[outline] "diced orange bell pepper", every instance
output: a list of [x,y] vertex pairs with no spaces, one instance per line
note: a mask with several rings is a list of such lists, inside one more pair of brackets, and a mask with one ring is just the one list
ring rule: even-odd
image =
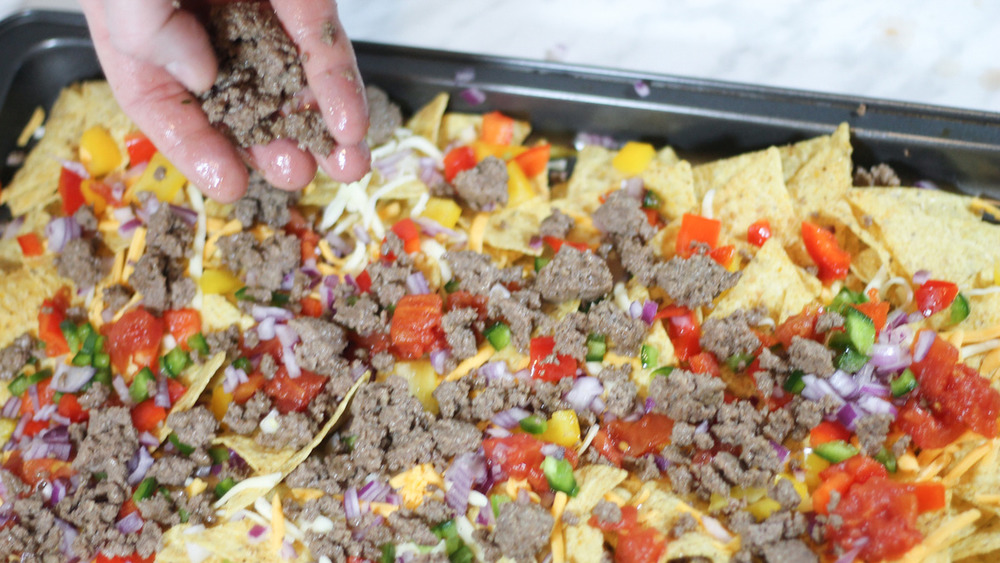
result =
[[511,118],[504,115],[499,112],[494,111],[483,115],[480,139],[487,143],[498,145],[510,145],[513,139],[515,121]]
[[694,252],[691,244],[698,242],[707,244],[711,250],[716,247],[721,229],[721,222],[714,219],[709,219],[699,215],[685,213],[682,218],[682,224],[676,240],[675,253],[684,258],[690,257]]
[[851,255],[840,247],[833,233],[822,227],[806,221],[802,223],[801,229],[804,243],[807,251],[818,268],[818,278],[824,283],[846,278],[851,261]]
[[38,236],[34,233],[29,233],[17,237],[17,241],[21,249],[24,256],[29,257],[39,256],[44,253],[44,248]]
[[550,159],[551,147],[548,143],[531,148],[514,158],[514,159],[528,177],[533,177],[545,171]]

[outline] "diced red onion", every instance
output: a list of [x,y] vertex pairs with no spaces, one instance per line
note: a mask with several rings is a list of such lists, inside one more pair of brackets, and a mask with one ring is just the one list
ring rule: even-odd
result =
[[248,376],[244,370],[237,368],[232,365],[228,365],[224,370],[223,389],[225,392],[231,394],[236,388],[240,384],[248,381]]
[[259,322],[267,318],[272,318],[279,321],[286,321],[291,320],[294,316],[291,311],[279,307],[263,306],[254,304],[251,309],[251,313],[254,319]]
[[535,250],[541,249],[543,244],[543,240],[540,236],[536,235],[532,235],[529,240],[529,247]]
[[649,84],[642,80],[637,80],[633,83],[633,87],[637,95],[641,98],[645,98],[650,95],[651,91]]
[[264,340],[264,341],[273,339],[276,335],[275,330],[275,320],[272,316],[264,319],[256,326],[256,331],[260,340]]
[[127,237],[137,228],[142,225],[142,221],[138,218],[135,218],[121,224],[118,229],[119,233],[123,236]]
[[918,335],[913,348],[913,359],[916,363],[922,361],[927,355],[936,336],[934,332],[930,330],[922,330]]
[[283,291],[289,291],[293,288],[295,279],[295,271],[290,271],[283,276],[279,289]]
[[197,222],[198,215],[196,211],[185,207],[170,204],[169,207],[172,212],[180,218],[183,222],[189,226],[194,226]]
[[451,352],[447,349],[444,348],[431,351],[429,355],[431,365],[438,375],[444,375],[447,360],[451,357]]
[[604,389],[601,381],[595,377],[587,376],[577,378],[574,382],[572,387],[563,398],[577,411],[584,411],[588,409],[595,399],[602,394]]
[[121,375],[116,375],[112,381],[112,386],[122,403],[129,406],[132,403],[128,387]]
[[490,299],[495,299],[500,298],[504,299],[509,298],[511,294],[509,290],[500,283],[496,283],[491,287],[489,295]]
[[319,287],[320,300],[324,310],[328,310],[332,307],[335,300],[335,296],[334,292],[332,288],[328,287],[324,284]]
[[464,514],[468,506],[468,499],[474,482],[485,477],[486,473],[485,459],[480,454],[466,453],[457,457],[445,472],[444,477],[445,484],[450,484],[445,494],[445,502],[460,514]]
[[392,490],[390,486],[375,479],[365,484],[358,492],[359,500],[369,502],[381,502],[390,491]]
[[136,209],[136,216],[144,223],[148,223],[151,217],[159,208],[161,204],[159,200],[155,197],[148,197],[141,206]]
[[456,231],[444,227],[435,221],[426,217],[413,217],[413,222],[420,226],[421,230],[424,234],[432,237],[438,234],[444,234],[450,237],[458,235]]
[[652,325],[654,321],[655,316],[658,310],[658,306],[656,302],[651,300],[646,300],[643,306],[641,317],[643,321],[647,323],[647,325]]
[[466,84],[475,80],[476,73],[474,68],[469,67],[460,69],[455,72],[455,83],[461,85]]
[[616,150],[622,146],[620,142],[609,136],[583,132],[579,132],[574,139],[574,146],[578,151],[586,146],[591,145],[602,147],[608,149]]
[[121,534],[128,535],[138,532],[143,527],[143,521],[138,511],[136,511],[129,514],[116,522],[116,527]]
[[10,396],[0,412],[0,416],[11,419],[16,417],[20,409],[22,401],[20,397],[14,396]]
[[524,409],[519,407],[514,407],[497,413],[491,420],[492,423],[505,429],[509,430],[517,426],[520,421],[530,415],[530,413]]
[[709,516],[702,516],[702,523],[707,531],[718,540],[723,543],[727,543],[733,539],[733,537],[722,525],[717,519]]
[[783,463],[787,460],[790,454],[790,450],[779,443],[775,441],[771,440],[771,445],[777,454],[780,462]]
[[259,524],[255,524],[248,532],[248,538],[251,544],[255,544],[261,542],[264,538],[268,528]]
[[365,245],[369,244],[372,240],[369,234],[366,229],[359,224],[355,224],[352,230],[355,236],[356,240]]
[[856,421],[859,415],[859,413],[855,406],[849,403],[846,403],[837,411],[836,416],[837,420],[846,428],[852,431],[854,430]]
[[159,446],[159,440],[148,431],[144,431],[139,434],[138,439],[139,443],[144,446],[151,447],[155,448]]
[[51,381],[51,387],[56,391],[64,393],[75,393],[81,389],[86,383],[90,381],[96,372],[96,368],[89,366],[72,366],[59,361],[56,367],[55,372]]
[[343,238],[331,231],[324,238],[330,245],[331,249],[335,255],[339,258],[351,253],[353,249]]
[[709,428],[709,424],[707,420],[705,420],[698,424],[694,430],[694,434],[698,435],[707,433]]
[[310,280],[309,288],[312,289],[323,279],[322,273],[318,270],[317,263],[315,258],[310,258],[304,261],[300,271],[307,276]]
[[565,455],[565,449],[561,446],[551,443],[546,443],[541,447],[540,452],[544,455],[549,457],[553,457],[559,460],[563,459]]
[[154,396],[154,404],[159,407],[165,408],[169,408],[171,405],[168,390],[167,378],[161,375],[157,383],[157,390]]
[[283,347],[289,348],[295,345],[299,340],[299,336],[290,326],[283,324],[276,324],[275,331],[276,336]]
[[20,440],[23,435],[23,431],[27,423],[30,419],[31,415],[29,414],[25,414],[21,416],[21,417],[12,434],[11,439],[14,440]]
[[808,374],[802,377],[805,387],[801,394],[807,399],[814,401],[818,401],[827,396],[831,396],[839,404],[843,404],[844,400],[838,395],[833,387],[827,381]]
[[602,414],[606,408],[606,404],[600,396],[596,396],[592,401],[589,406],[589,408],[593,413],[598,414]]
[[67,490],[67,484],[65,479],[60,478],[52,481],[52,493],[49,501],[54,505],[58,504],[66,496]]
[[[476,519],[476,523],[482,526],[489,526],[493,525],[493,514],[492,510],[488,507],[482,507],[478,512]],[[412,555],[412,551],[407,553]]]
[[292,544],[287,540],[283,540],[280,552],[280,556],[285,560],[289,560],[296,559],[298,555]]
[[368,370],[368,366],[363,362],[357,361],[356,365],[352,365],[351,372],[352,381],[356,381],[362,377]]
[[894,416],[897,414],[897,409],[893,404],[881,398],[871,395],[865,395],[858,399],[858,406],[872,414],[888,414]]
[[872,365],[881,373],[889,373],[901,370],[907,367],[911,364],[911,360],[910,356],[900,345],[894,344],[888,344],[876,343],[872,345],[870,353]]
[[127,480],[130,485],[134,486],[139,484],[144,479],[146,474],[152,466],[154,462],[153,458],[149,453],[146,447],[140,446],[137,451],[137,455],[138,457],[135,468],[130,473]]
[[891,389],[887,386],[875,383],[868,383],[861,386],[859,392],[864,395],[872,395],[880,397],[888,397],[891,393]]
[[848,398],[852,397],[858,392],[858,386],[850,375],[841,370],[836,370],[830,377],[828,381],[833,388],[841,397]]
[[506,362],[498,360],[498,361],[489,362],[480,367],[478,373],[490,381],[501,381],[511,378],[511,374]]
[[350,520],[360,518],[361,512],[358,494],[356,488],[352,486],[345,491],[343,500],[346,519]]
[[643,195],[644,184],[642,178],[637,176],[634,176],[622,181],[621,189],[625,191],[627,195],[635,199],[641,199]]
[[82,230],[80,226],[72,216],[66,217],[57,217],[52,219],[45,228],[45,235],[48,241],[48,248],[54,252],[61,253],[68,242],[81,236]]
[[488,427],[485,432],[488,436],[498,438],[503,438],[511,436],[511,432],[503,428],[497,427]]
[[[63,554],[67,556],[67,560],[72,560],[73,544],[78,535],[76,528],[69,523],[56,517],[54,520],[57,527],[61,530],[62,534],[60,549]],[[53,500],[52,505],[58,504],[58,500]],[[61,498],[66,494],[64,488]],[[55,492],[53,492],[52,499],[55,499]]]
[[61,166],[82,179],[89,179],[90,175],[85,166],[81,162],[69,160],[60,160]]
[[641,317],[643,308],[642,304],[638,301],[631,301],[629,308],[629,314],[632,319],[637,319]]
[[69,443],[69,435],[68,426],[60,425],[45,430],[39,435],[44,442],[49,444],[62,443]]
[[913,284],[918,286],[922,285],[928,281],[931,276],[931,272],[924,269],[922,269],[917,271],[913,274],[912,279]]
[[889,313],[886,322],[885,329],[890,330],[895,329],[905,324],[907,315],[902,309],[896,309]]
[[486,101],[486,93],[475,87],[471,87],[461,91],[460,94],[461,98],[468,104],[472,106],[478,106]]
[[410,294],[417,295],[429,294],[430,290],[429,285],[423,273],[418,271],[408,275],[406,282],[407,288]]
[[844,553],[841,557],[837,559],[835,563],[852,563],[856,560],[859,553],[869,541],[868,537],[863,537],[854,542],[854,547]]
[[14,218],[4,227],[2,239],[7,240],[16,237],[25,221],[25,217],[23,215]]
[[33,384],[28,387],[28,392],[29,398],[32,403],[33,408],[32,411],[37,412],[40,408],[40,404],[37,389],[37,384]]

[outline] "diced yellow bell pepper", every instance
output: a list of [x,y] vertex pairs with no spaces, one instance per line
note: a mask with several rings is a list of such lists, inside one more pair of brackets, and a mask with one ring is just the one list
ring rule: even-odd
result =
[[511,207],[518,205],[534,197],[535,193],[528,178],[519,165],[512,161],[507,163],[508,178],[508,206]]
[[418,399],[427,411],[437,414],[438,410],[438,403],[432,394],[438,383],[438,376],[429,362],[425,360],[417,361],[401,361],[396,363],[393,369],[394,374],[399,376],[408,381],[411,393]]
[[806,483],[798,480],[791,475],[786,473],[781,473],[775,477],[775,483],[782,479],[788,480],[791,483],[802,500],[798,508],[799,511],[808,511],[811,507],[811,500]]
[[647,143],[643,143],[630,141],[616,154],[612,161],[613,167],[619,171],[627,175],[632,176],[638,175],[646,169],[655,156],[656,152],[653,146]]
[[766,497],[750,504],[747,509],[758,521],[762,521],[781,508],[781,506],[777,501]]
[[99,217],[101,216],[106,208],[107,203],[103,196],[93,190],[92,186],[95,181],[96,180],[86,179],[81,182],[81,193],[86,203],[93,206],[95,215]]
[[204,294],[228,294],[237,290],[243,286],[243,282],[233,274],[227,270],[215,269],[206,269],[199,280],[199,286]]
[[767,490],[762,487],[751,487],[745,488],[737,486],[731,490],[731,497],[738,499],[742,499],[744,498],[750,503],[755,502],[766,496]]
[[81,137],[79,151],[79,159],[92,177],[102,177],[117,168],[122,162],[122,154],[117,144],[105,128],[98,126],[94,126],[84,132]]
[[436,222],[442,226],[449,229],[453,229],[461,215],[462,211],[461,207],[454,201],[450,199],[432,197],[428,201],[421,215]]
[[803,465],[806,473],[805,482],[810,490],[815,489],[820,483],[819,473],[831,465],[830,463],[811,452],[806,458]]
[[222,385],[219,385],[213,389],[209,406],[211,411],[218,421],[222,421],[233,398],[231,394],[224,391]]
[[574,410],[561,410],[553,413],[548,421],[547,430],[538,437],[544,441],[551,442],[568,448],[573,447],[580,442],[580,428],[578,419]]
[[476,156],[477,162],[480,162],[488,156],[493,156],[502,160],[507,161],[527,151],[529,148],[522,146],[500,145],[492,144],[477,140],[472,143],[472,147]]
[[0,418],[0,443],[6,443],[10,438],[16,428],[18,421],[13,419],[4,418]]
[[717,493],[711,493],[709,506],[708,507],[708,512],[716,512],[723,509],[728,505],[729,501],[729,497],[721,495]]
[[133,201],[137,193],[144,191],[152,192],[161,202],[172,202],[182,187],[186,184],[187,180],[161,153],[156,152],[137,182],[129,188],[126,194],[126,201]]

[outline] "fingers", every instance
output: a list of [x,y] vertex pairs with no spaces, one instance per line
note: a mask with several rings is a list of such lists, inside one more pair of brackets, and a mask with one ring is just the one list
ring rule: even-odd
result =
[[142,61],[163,67],[190,90],[197,92],[205,91],[213,85],[217,70],[217,64],[206,30],[189,11],[176,9],[171,0],[104,0],[104,11],[112,45],[121,52]]
[[[316,96],[325,119],[338,145],[351,146],[360,144],[364,139],[368,126],[366,97],[351,44],[341,26],[333,0],[272,0],[272,4],[279,18],[292,39],[298,45],[310,87]],[[345,151],[348,157],[360,151]]]
[[149,137],[159,150],[192,182],[211,198],[224,202],[234,201],[245,193],[248,180],[246,168],[233,146],[217,131],[211,127],[197,102],[183,86],[158,66],[129,57],[112,46],[102,8],[97,0],[83,0],[81,4],[88,20],[97,53],[108,80],[122,108]]
[[306,186],[315,176],[317,163],[312,155],[299,149],[295,141],[287,139],[281,139],[272,142],[265,146],[256,146],[251,148],[249,152],[252,166],[263,174],[267,182],[280,189],[290,191],[299,190]]
[[337,146],[327,157],[319,159],[318,164],[332,179],[339,182],[348,183],[360,180],[370,169],[371,154],[366,142],[357,145],[349,146]]

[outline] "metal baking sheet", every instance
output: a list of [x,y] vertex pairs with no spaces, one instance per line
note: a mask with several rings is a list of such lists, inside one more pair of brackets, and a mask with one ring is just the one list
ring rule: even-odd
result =
[[[853,97],[829,95],[662,75],[647,74],[563,64],[483,56],[355,42],[358,63],[366,81],[381,86],[408,112],[421,106],[442,90],[453,94],[451,109],[458,111],[498,110],[530,120],[537,131],[553,140],[570,140],[579,130],[673,146],[683,156],[696,161],[782,144],[830,132],[842,121],[850,123],[856,163],[867,166],[885,161],[896,169],[906,184],[925,179],[947,189],[1000,199],[1000,114]],[[14,170],[4,162],[35,106],[50,107],[61,88],[78,80],[100,77],[100,69],[82,14],[36,11],[20,13],[0,23],[0,184],[9,180]],[[487,94],[485,103],[473,107],[456,94],[472,85]],[[471,83],[456,84],[456,71],[474,69],[475,77]],[[640,97],[633,86],[640,79],[650,86],[649,96]]]

